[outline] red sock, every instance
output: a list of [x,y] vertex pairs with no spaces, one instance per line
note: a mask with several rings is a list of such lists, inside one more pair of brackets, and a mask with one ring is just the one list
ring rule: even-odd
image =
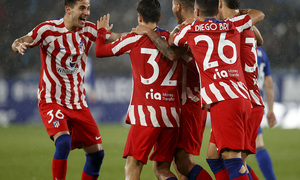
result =
[[250,174],[253,180],[259,180],[259,178],[258,178],[253,170],[254,169],[251,169]]
[[82,173],[81,180],[96,180],[99,178],[97,177],[93,177],[87,174],[83,171]]
[[215,174],[214,175],[216,180],[230,180],[230,177],[228,172],[226,168],[223,169]]
[[232,179],[234,180],[249,180],[248,174],[244,174],[246,175],[240,176],[237,178]]
[[202,169],[199,173],[196,179],[197,180],[212,180],[212,178],[209,174],[205,169]]
[[66,176],[67,168],[67,159],[54,159],[53,157],[52,166],[52,170],[53,180],[65,180]]

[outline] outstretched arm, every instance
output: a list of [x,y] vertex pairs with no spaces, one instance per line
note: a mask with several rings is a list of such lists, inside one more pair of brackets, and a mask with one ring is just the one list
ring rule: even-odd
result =
[[265,87],[267,103],[268,107],[267,116],[268,123],[271,128],[275,126],[277,122],[276,117],[273,110],[274,98],[274,94],[273,81],[271,76],[266,76],[265,79],[264,84],[265,82]]
[[[132,33],[134,33],[142,35],[147,35],[150,39],[155,45],[160,52],[169,59],[173,61],[173,60],[177,60],[179,59],[185,54],[186,50],[185,48],[169,46],[168,41],[167,41],[160,36],[159,34],[154,31],[150,27],[143,25],[139,25],[135,28],[132,28]],[[170,36],[169,38],[171,38]]]
[[31,37],[27,35],[24,36],[15,40],[12,45],[12,50],[23,55],[24,55],[25,52],[28,48],[33,47],[34,47],[36,43],[37,42],[33,41],[32,37]]

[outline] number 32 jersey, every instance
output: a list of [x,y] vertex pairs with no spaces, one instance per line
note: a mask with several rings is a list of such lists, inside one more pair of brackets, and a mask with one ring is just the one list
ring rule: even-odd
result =
[[[180,107],[178,90],[177,85],[177,81],[179,77],[179,70],[177,61],[172,62],[161,54],[147,36],[130,33],[109,44],[105,44],[105,38],[106,30],[102,28],[98,32],[95,49],[95,53],[97,57],[118,56],[127,53],[130,55],[132,69],[133,89],[131,100],[126,120],[126,123],[136,125],[155,127],[179,127],[179,121]],[[163,38],[168,39],[170,33],[158,28],[153,29]]]
[[249,15],[242,15],[226,21],[218,21],[214,19],[207,19],[204,21],[195,21],[191,24],[186,25],[181,28],[180,32],[174,36],[174,44],[178,46],[184,46],[188,44],[192,51],[194,56],[200,73],[201,83],[201,96],[203,104],[209,104],[229,99],[241,98],[250,99],[246,85],[240,60],[240,34],[243,30],[252,26],[252,21]]

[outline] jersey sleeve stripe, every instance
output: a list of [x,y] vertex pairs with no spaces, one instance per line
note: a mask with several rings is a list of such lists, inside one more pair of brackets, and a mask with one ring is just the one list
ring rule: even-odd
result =
[[137,36],[130,37],[126,39],[119,43],[114,47],[112,49],[113,54],[117,54],[121,49],[129,44],[134,43],[139,40],[142,36],[143,35],[135,35]]
[[[180,31],[180,33],[176,35],[175,34],[174,43],[176,46],[179,46],[179,44],[181,40],[185,35],[187,32],[191,27],[191,25],[189,25],[185,27]],[[183,43],[185,43],[184,41]]]

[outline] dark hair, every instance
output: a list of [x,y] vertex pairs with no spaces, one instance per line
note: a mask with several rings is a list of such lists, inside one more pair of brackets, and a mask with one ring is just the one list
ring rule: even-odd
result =
[[227,7],[230,9],[240,9],[240,0],[223,0],[223,2],[225,2]]
[[193,11],[194,10],[194,6],[195,0],[174,0],[180,3],[183,7],[183,9]]
[[140,0],[137,4],[137,12],[143,17],[143,21],[146,23],[152,22],[157,23],[159,21],[161,8],[160,4],[158,0]]
[[210,16],[216,16],[218,12],[219,2],[219,0],[196,0],[196,3],[199,9],[203,16],[209,17]]
[[82,1],[80,0],[65,0],[65,6],[69,6],[69,7],[73,8],[77,1]]

